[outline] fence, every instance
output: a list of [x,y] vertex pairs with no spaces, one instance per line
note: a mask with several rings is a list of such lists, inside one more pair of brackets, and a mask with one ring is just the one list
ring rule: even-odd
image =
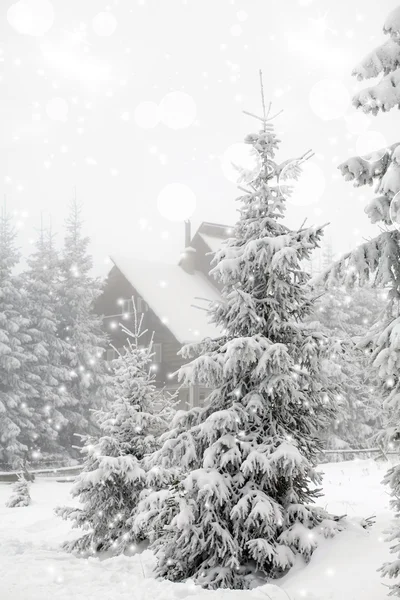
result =
[[388,455],[395,455],[400,454],[400,452],[396,450],[391,450],[387,451],[379,446],[375,448],[357,449],[334,449],[324,450],[320,452],[325,455],[340,454],[376,454],[380,455],[384,457]]
[[[74,465],[76,466],[61,467],[57,468],[43,469],[38,469],[30,470],[28,474],[38,477],[62,478],[61,480],[65,481],[69,481],[76,475],[80,473],[82,465]],[[16,472],[9,471],[0,472],[0,482],[12,482],[17,481],[20,471]]]
[[[82,465],[78,464],[78,465],[54,468],[30,470],[29,473],[37,477],[43,477],[58,478],[58,481],[71,481],[73,477],[80,473]],[[326,450],[319,452],[328,458],[331,455],[341,455],[344,457],[347,455],[371,455],[376,454],[375,460],[386,459],[388,455],[400,455],[399,451],[393,450],[387,451],[380,447],[375,448],[359,449],[348,449]],[[0,482],[12,482],[17,481],[19,472],[5,471],[0,473]]]

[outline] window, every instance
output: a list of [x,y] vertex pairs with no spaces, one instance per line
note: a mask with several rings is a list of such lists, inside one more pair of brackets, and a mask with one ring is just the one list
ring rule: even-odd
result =
[[134,310],[134,304],[135,302],[136,309],[139,314],[142,313],[147,312],[148,306],[146,302],[139,296],[133,300],[132,298],[128,299],[124,299],[118,302],[121,304],[122,308],[121,310],[122,314],[133,314]]
[[108,348],[106,354],[106,361],[109,362],[110,362],[117,358],[118,354],[116,350],[113,348]]
[[162,361],[162,344],[160,343],[154,343],[152,349],[154,354],[152,358],[152,361],[156,363],[161,363]]
[[178,393],[179,395],[179,399],[180,403],[179,404],[179,409],[184,410],[188,410],[189,407],[190,409],[189,402],[189,392],[188,388],[181,388]]
[[198,406],[203,407],[207,402],[208,396],[210,395],[211,391],[210,389],[206,388],[200,388],[198,394]]
[[131,299],[124,299],[123,304],[123,313],[126,314],[132,314],[133,312],[133,300]]
[[146,302],[140,297],[138,297],[136,302],[137,310],[138,313],[142,313],[147,312],[148,308],[148,306]]
[[207,391],[203,390],[202,389],[199,393],[199,405],[201,406],[203,405],[206,398],[208,394]]

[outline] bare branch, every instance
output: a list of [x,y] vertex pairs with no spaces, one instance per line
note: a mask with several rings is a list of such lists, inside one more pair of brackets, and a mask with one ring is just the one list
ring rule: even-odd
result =
[[299,230],[300,232],[303,228],[307,220],[307,216],[303,221],[302,225],[300,226]]
[[274,115],[273,116],[268,118],[267,121],[268,122],[273,120],[285,111],[282,109],[279,111]]
[[265,121],[263,117],[260,117],[254,114],[247,111],[243,110],[243,114],[250,116],[264,123]]
[[252,192],[252,191],[242,187],[243,186],[238,186],[238,189],[246,193],[246,194],[250,194],[251,196]]
[[264,130],[267,120],[266,110],[265,103],[264,92],[262,75],[262,71],[260,68],[259,72],[260,84],[261,92],[261,96],[263,112]]
[[298,160],[300,165],[301,164],[310,159],[314,156],[315,156],[315,152],[314,152],[310,149],[309,148]]

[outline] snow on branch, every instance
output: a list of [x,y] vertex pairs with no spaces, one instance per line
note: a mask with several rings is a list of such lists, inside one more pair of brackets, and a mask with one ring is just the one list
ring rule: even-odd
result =
[[356,188],[364,185],[373,185],[374,180],[382,178],[386,172],[390,164],[391,160],[398,157],[394,153],[399,144],[397,143],[387,148],[378,150],[368,155],[362,156],[354,156],[341,163],[338,167],[346,181],[353,181]]
[[385,21],[383,29],[384,33],[390,35],[393,40],[400,41],[400,7],[397,7],[389,14]]
[[397,230],[393,230],[382,233],[375,238],[364,243],[342,257],[321,274],[312,280],[312,285],[316,287],[320,285],[327,287],[334,287],[340,285],[352,287],[358,284],[363,285],[370,283],[372,276],[374,285],[378,287],[383,287],[393,283],[393,269],[398,270],[396,262],[398,245],[400,241],[400,234]]
[[376,77],[382,73],[386,75],[396,70],[400,65],[400,45],[391,39],[375,49],[370,53],[359,63],[355,67],[352,72],[353,77],[354,76],[360,81]]
[[363,90],[354,96],[353,101],[353,105],[357,108],[361,108],[366,113],[370,113],[377,115],[380,109],[383,112],[387,112],[400,104],[400,69],[396,69],[395,71],[383,77],[379,83]]
[[397,146],[391,155],[389,165],[384,174],[381,181],[380,186],[378,191],[382,193],[392,199],[400,190],[400,148],[397,144]]
[[[380,221],[389,226],[394,223],[390,215],[390,209],[391,201],[400,190],[400,146],[398,143],[365,157],[352,157],[341,164],[338,167],[346,181],[353,181],[354,187],[359,187],[365,185],[372,185],[376,183],[376,192],[381,195],[371,200],[365,208],[365,212],[372,223],[376,223]],[[376,154],[378,160],[373,160],[373,154]]]
[[380,221],[384,222],[387,225],[392,225],[392,220],[390,217],[390,208],[391,200],[386,196],[382,195],[371,200],[365,207],[364,211],[368,216],[372,224],[374,224]]
[[362,60],[353,70],[352,75],[356,76],[358,80],[362,80],[378,76],[381,72],[385,75],[396,70],[400,64],[400,7],[398,7],[388,15],[383,28],[385,34],[390,35],[390,39],[383,44],[377,47]]

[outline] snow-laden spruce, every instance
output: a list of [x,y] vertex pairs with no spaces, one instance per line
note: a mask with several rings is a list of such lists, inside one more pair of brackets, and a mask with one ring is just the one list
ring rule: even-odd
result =
[[[365,340],[359,345],[369,353],[380,380],[380,394],[384,411],[385,427],[380,437],[380,441],[391,445],[400,439],[400,283],[400,243],[398,201],[400,189],[400,144],[396,143],[389,147],[372,153],[368,156],[350,158],[339,167],[346,180],[353,181],[355,186],[374,185],[377,197],[370,201],[365,210],[372,223],[382,223],[382,232],[375,238],[363,244],[345,256],[323,274],[322,280],[327,284],[345,283],[351,285],[358,281],[363,285],[372,279],[375,285],[388,288],[388,301],[385,316],[374,325]],[[361,80],[384,74],[380,82],[357,95],[354,100],[355,106],[375,115],[381,110],[387,111],[400,104],[400,72],[399,63],[400,41],[400,6],[388,16],[384,26],[384,32],[390,35],[390,41],[371,53],[356,67],[354,74]],[[400,576],[400,529],[395,525],[388,539],[396,542],[391,548],[397,559],[382,566],[382,574],[395,578]],[[384,481],[391,486],[391,504],[397,515],[400,514],[400,466],[395,466],[388,473]],[[400,583],[396,583],[391,590],[391,594],[400,597]]]
[[[212,319],[223,331],[221,338],[184,347],[182,354],[190,362],[181,369],[180,377],[186,384],[206,386],[212,390],[204,407],[178,414],[170,432],[164,435],[162,448],[147,459],[148,485],[155,490],[141,501],[134,528],[150,539],[158,560],[157,574],[173,581],[189,578],[206,587],[246,588],[250,583],[246,576],[255,571],[271,576],[279,576],[293,565],[298,554],[309,560],[317,542],[312,529],[319,525],[331,533],[333,524],[323,511],[313,506],[320,478],[314,468],[320,445],[317,439],[318,430],[325,427],[332,414],[332,396],[321,368],[321,355],[324,351],[325,337],[303,323],[314,305],[307,286],[308,276],[300,265],[317,246],[322,234],[321,226],[291,230],[281,222],[288,188],[276,180],[282,168],[274,160],[279,140],[265,116],[262,130],[247,136],[245,141],[259,152],[262,160],[262,170],[239,199],[240,218],[231,237],[215,257],[212,273],[223,286],[222,301],[211,308]],[[299,172],[298,160],[293,170]]]
[[17,463],[25,456],[35,443],[38,417],[35,413],[35,405],[39,395],[38,388],[39,378],[32,373],[32,368],[36,361],[34,354],[26,348],[32,339],[29,333],[29,322],[26,316],[26,298],[20,277],[13,272],[19,261],[19,254],[15,246],[16,233],[12,225],[11,218],[3,209],[0,216],[0,378],[1,382],[0,393],[0,462],[8,465]]
[[34,251],[28,259],[28,268],[23,277],[24,287],[26,294],[25,306],[30,325],[30,341],[25,344],[24,351],[33,354],[35,361],[31,369],[38,379],[36,386],[38,393],[33,407],[35,415],[35,446],[41,453],[46,452],[62,451],[59,440],[59,431],[69,424],[63,414],[64,408],[76,403],[68,392],[68,384],[71,379],[70,371],[65,363],[73,358],[76,353],[69,344],[58,336],[59,320],[59,304],[60,267],[58,256],[54,246],[54,235],[42,226]]
[[133,332],[121,327],[128,337],[125,349],[113,363],[112,396],[107,410],[96,411],[95,415],[100,431],[100,437],[89,437],[82,451],[86,456],[82,473],[77,478],[72,489],[72,495],[80,500],[82,508],[57,508],[57,514],[72,521],[73,526],[88,531],[81,538],[63,545],[68,551],[89,554],[111,550],[114,555],[135,549],[131,545],[141,540],[131,532],[130,521],[134,513],[141,493],[145,487],[145,472],[141,463],[144,455],[153,452],[157,446],[157,438],[166,428],[170,416],[171,398],[167,399],[163,392],[156,388],[151,367],[152,355],[152,340],[142,347],[147,331],[141,328],[142,319],[138,322],[135,310]]
[[16,483],[12,486],[12,493],[9,499],[5,505],[10,508],[19,507],[24,507],[29,506],[31,500],[29,488],[29,482],[25,478],[23,473],[18,475],[18,479]]
[[[333,386],[338,386],[337,403],[337,412],[328,429],[322,432],[325,448],[332,450],[338,449],[371,447],[375,435],[382,426],[382,409],[376,387],[376,377],[371,373],[369,356],[357,345],[384,309],[386,295],[381,291],[370,287],[351,289],[341,287],[332,289],[323,294],[316,304],[312,319],[318,321],[330,341],[327,351],[327,369]],[[327,458],[343,460],[343,455],[331,455]]]
[[70,214],[66,222],[66,235],[60,263],[61,279],[59,294],[59,307],[60,321],[59,334],[61,339],[68,343],[73,351],[64,363],[70,372],[71,380],[67,387],[67,393],[74,401],[74,405],[66,404],[62,413],[68,421],[68,427],[63,427],[60,432],[60,439],[70,452],[72,446],[78,444],[78,439],[73,434],[85,434],[94,432],[94,427],[90,412],[91,408],[100,408],[108,396],[109,377],[104,358],[104,354],[108,339],[102,327],[102,319],[94,312],[94,303],[102,292],[101,281],[91,276],[92,259],[88,252],[89,238],[83,235],[83,224],[81,218],[81,207],[75,199],[71,205]]

